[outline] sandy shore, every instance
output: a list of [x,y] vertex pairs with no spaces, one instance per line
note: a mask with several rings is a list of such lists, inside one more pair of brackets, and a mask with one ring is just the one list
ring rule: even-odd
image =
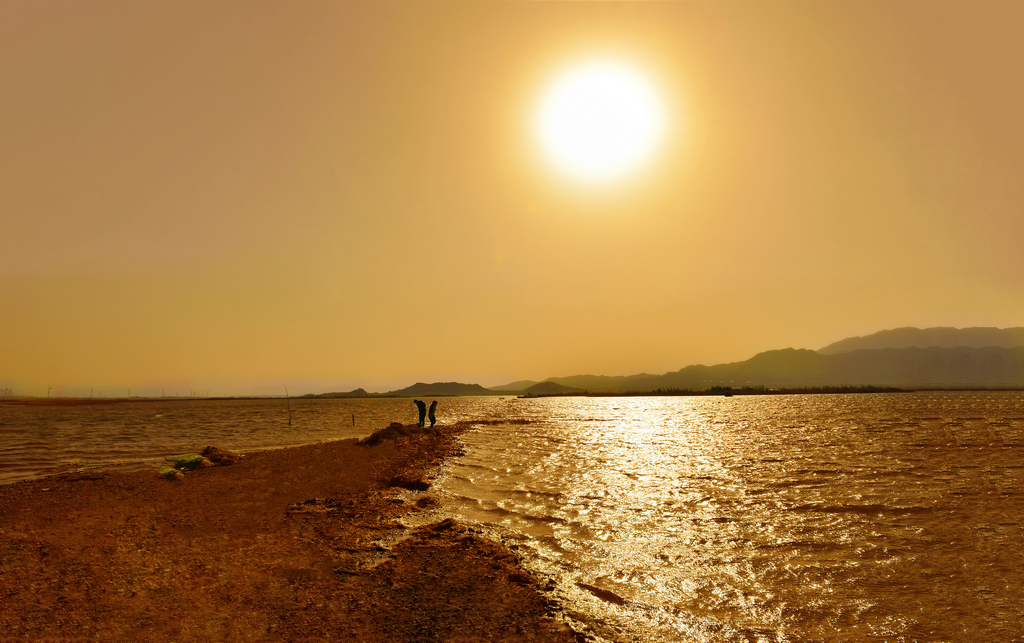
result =
[[461,525],[432,516],[430,494],[393,486],[414,487],[459,447],[454,438],[461,427],[442,428],[439,436],[415,435],[366,447],[351,440],[249,454],[236,464],[197,470],[176,481],[165,481],[153,473],[69,474],[0,487],[0,641],[331,641],[480,643],[498,641],[570,642],[578,639],[572,630],[552,618],[542,590],[510,551]]

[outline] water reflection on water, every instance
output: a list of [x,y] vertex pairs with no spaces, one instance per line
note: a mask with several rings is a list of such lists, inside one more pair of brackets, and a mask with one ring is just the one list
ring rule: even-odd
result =
[[517,539],[532,566],[556,579],[559,598],[628,640],[647,641],[1019,641],[1024,614],[1024,557],[1021,553],[1024,479],[1024,397],[1019,393],[922,393],[916,394],[667,398],[556,398],[505,401],[493,410],[498,417],[535,419],[535,424],[483,426],[464,437],[468,455],[451,465],[440,487],[450,508],[462,518],[495,527]]

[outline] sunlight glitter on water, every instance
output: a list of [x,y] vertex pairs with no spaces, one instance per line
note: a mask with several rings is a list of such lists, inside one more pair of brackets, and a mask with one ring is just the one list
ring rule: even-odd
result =
[[514,416],[538,420],[530,425],[485,426],[465,436],[467,455],[451,465],[441,485],[447,503],[459,517],[495,527],[515,541],[535,569],[556,579],[561,600],[627,639],[675,641],[850,641],[975,640],[983,632],[992,640],[1012,641],[1024,616],[1021,536],[1024,429],[1024,398],[1018,393],[936,393],[932,394],[667,398],[553,398],[519,401]]

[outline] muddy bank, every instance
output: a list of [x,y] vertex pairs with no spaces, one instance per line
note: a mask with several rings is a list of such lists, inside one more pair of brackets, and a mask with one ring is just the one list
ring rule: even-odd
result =
[[439,428],[438,435],[412,433],[367,446],[351,440],[249,454],[232,465],[197,469],[172,482],[151,473],[70,474],[0,487],[0,641],[348,641],[388,642],[577,641],[577,635],[552,617],[542,590],[509,550],[464,526],[431,514],[436,501],[424,489],[437,465],[460,448],[453,437],[464,427]]

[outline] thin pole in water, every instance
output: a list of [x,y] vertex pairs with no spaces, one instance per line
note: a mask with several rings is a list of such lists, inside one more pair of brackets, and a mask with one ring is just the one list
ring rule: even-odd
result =
[[353,412],[352,417],[352,426],[354,427],[356,424],[355,420],[355,416]]
[[290,398],[287,387],[285,387],[286,391],[286,400],[288,408],[288,423],[290,427],[292,423],[291,418],[290,402]]

